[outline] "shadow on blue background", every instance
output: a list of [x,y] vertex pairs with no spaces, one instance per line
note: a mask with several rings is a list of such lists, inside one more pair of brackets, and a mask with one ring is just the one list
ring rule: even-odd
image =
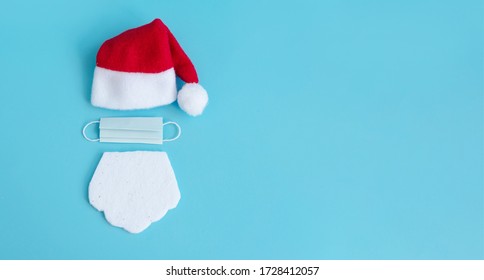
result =
[[[0,12],[1,103],[0,120],[2,129],[0,167],[0,259],[484,259],[483,124],[483,18],[483,1],[364,1],[226,1],[215,4],[196,1],[109,1],[50,2],[4,3]],[[185,115],[176,104],[143,111],[112,111],[91,107],[89,99],[96,52],[102,42],[129,28],[147,23],[158,16],[167,24],[191,58],[211,99],[204,115],[195,119]],[[179,206],[141,234],[133,235],[111,226],[87,201],[87,186],[103,151],[163,150],[168,153],[183,194]],[[161,146],[87,143],[80,131],[86,122],[106,116],[160,116],[180,123],[184,133],[178,141]]]

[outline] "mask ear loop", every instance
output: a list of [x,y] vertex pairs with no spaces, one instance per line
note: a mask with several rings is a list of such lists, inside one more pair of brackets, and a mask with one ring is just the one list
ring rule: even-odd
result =
[[171,122],[172,121],[164,123],[163,124],[163,128],[165,125],[172,124],[176,126],[178,130],[178,135],[173,138],[167,139],[163,139],[163,142],[168,142],[173,141],[177,139],[181,136],[181,127],[175,122]]
[[98,139],[94,139],[90,138],[86,135],[86,131],[87,127],[91,125],[92,124],[96,123],[100,123],[100,121],[92,121],[90,122],[84,126],[83,131],[82,129],[82,133],[85,139],[91,142],[96,142],[100,141],[99,137]]

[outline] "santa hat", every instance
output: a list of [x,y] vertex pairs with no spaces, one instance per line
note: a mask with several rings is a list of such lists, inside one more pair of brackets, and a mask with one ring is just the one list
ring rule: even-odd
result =
[[[198,77],[194,66],[173,35],[164,23],[159,19],[155,19],[150,23],[124,32],[104,42],[99,50],[97,55],[92,88],[91,102],[94,106],[120,110],[145,109],[169,104],[177,100],[180,108],[190,115],[196,116],[202,113],[208,101],[207,92],[198,83]],[[186,83],[177,94],[176,76]]]

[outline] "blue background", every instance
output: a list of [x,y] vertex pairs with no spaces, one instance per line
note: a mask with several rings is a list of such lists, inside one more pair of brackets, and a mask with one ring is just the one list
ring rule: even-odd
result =
[[[0,8],[0,128],[0,259],[385,259],[484,259],[483,81],[484,9],[482,1],[233,1],[7,1]],[[91,107],[89,100],[96,53],[103,41],[125,30],[150,22],[158,16],[168,25],[197,67],[202,84],[209,92],[210,102],[204,115],[195,119],[186,115],[175,104],[150,110],[117,112]],[[177,208],[138,236],[109,225],[101,214],[88,204],[87,186],[103,151],[164,150],[169,154],[183,196]],[[184,132],[180,140],[161,146],[87,143],[81,136],[81,128],[86,122],[106,116],[160,116],[180,123]]]

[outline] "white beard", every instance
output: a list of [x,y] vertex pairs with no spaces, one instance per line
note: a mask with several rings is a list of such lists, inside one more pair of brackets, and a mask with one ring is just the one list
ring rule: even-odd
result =
[[100,211],[104,211],[106,220],[114,226],[120,227],[131,233],[139,233],[146,229],[150,224],[159,220],[171,209],[176,207],[181,197],[173,169],[165,152],[137,151],[133,152],[105,152],[102,157],[95,171],[89,186],[89,200],[92,206]]

